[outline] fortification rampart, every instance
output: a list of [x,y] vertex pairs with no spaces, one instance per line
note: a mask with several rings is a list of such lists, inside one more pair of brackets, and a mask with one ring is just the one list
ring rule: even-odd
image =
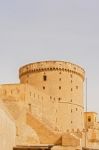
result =
[[65,71],[79,75],[84,81],[84,73],[85,75],[84,69],[83,69],[79,66],[69,62],[59,61],[45,61],[41,62],[31,63],[24,66],[19,69],[19,74],[20,80],[22,76],[26,74],[35,72],[48,71]]
[[[42,62],[30,64],[20,68],[19,74],[20,80],[20,84],[11,84],[1,85],[0,92],[0,97],[2,98],[5,105],[11,114],[14,118],[16,122],[16,126],[18,129],[18,134],[17,139],[21,139],[20,138],[23,133],[22,129],[21,131],[22,124],[26,123],[26,112],[28,112],[32,115],[33,115],[34,120],[39,120],[43,123],[43,127],[46,126],[50,128],[49,130],[61,133],[66,132],[75,132],[82,131],[84,127],[84,122],[83,113],[84,109],[83,104],[83,88],[84,74],[84,70],[80,67],[71,63],[59,61],[44,61],[46,62]],[[37,128],[38,132],[42,129]],[[24,135],[24,141],[26,141]]]
[[24,101],[25,99],[25,90],[26,92],[24,84],[3,84],[2,86],[1,84],[0,91],[0,96],[3,100],[4,102],[4,100],[7,101],[7,100],[10,101],[8,100],[12,101],[10,100],[15,101],[21,101],[19,100]]
[[1,102],[1,98],[0,100],[0,149],[3,150],[10,150],[15,146],[15,142],[16,130],[14,119],[11,117],[9,113]]
[[[83,88],[84,74],[84,70],[80,67],[79,66],[68,62],[58,61],[46,61],[42,62],[39,62],[26,65],[20,68],[19,72],[20,82],[23,84],[27,83],[28,84],[32,86],[37,90],[42,92],[44,94],[48,95],[49,97],[47,105],[52,99],[54,102],[54,106],[56,111],[54,115],[58,117],[56,117],[56,122],[58,129],[63,130],[68,129],[69,126],[72,130],[79,128],[78,129],[82,130],[83,128]],[[47,110],[49,110],[50,104],[46,106]],[[77,127],[76,121],[80,125]],[[54,117],[49,118],[52,120],[53,118]],[[79,118],[77,117],[75,116],[79,116]],[[67,122],[69,123],[65,123],[65,121]]]
[[[52,96],[47,95],[41,91],[40,91],[36,89],[31,85],[27,84],[14,84],[10,85],[10,84],[8,85],[4,85],[2,86],[0,91],[1,93],[0,97],[2,97],[5,105],[8,109],[9,111],[16,121],[19,120],[21,123],[23,119],[25,121],[24,114],[22,118],[22,115],[24,110],[25,110],[36,116],[39,119],[44,122],[45,122],[45,124],[53,129],[53,130],[58,131],[75,131],[80,130],[80,132],[83,128],[83,121],[80,121],[80,120],[83,115],[83,107],[79,106],[76,105],[78,104],[72,104],[72,102],[62,102],[60,101],[56,98]],[[79,107],[79,110],[76,109]],[[19,118],[21,115],[21,119]],[[78,112],[80,111],[81,113]],[[72,109],[72,113],[71,111]],[[79,117],[76,117],[77,116]]]

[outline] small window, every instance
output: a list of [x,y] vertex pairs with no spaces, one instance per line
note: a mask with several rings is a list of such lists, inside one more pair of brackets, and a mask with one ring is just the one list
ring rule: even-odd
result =
[[47,76],[45,74],[43,77],[44,82],[45,81],[47,80]]
[[71,123],[72,125],[72,120]]
[[79,108],[76,108],[76,112],[78,109]]
[[31,112],[31,104],[27,104],[29,105],[29,112]]
[[60,101],[61,99],[59,96],[58,100]]
[[72,91],[73,91],[72,87],[71,90]]
[[92,117],[88,116],[88,122],[91,122],[91,118]]
[[76,86],[76,89],[78,89],[78,86]]
[[72,110],[71,108],[71,112],[72,114]]
[[71,101],[72,103],[72,98]]
[[61,74],[61,71],[58,73]]
[[59,90],[61,90],[61,86],[59,86]]
[[43,86],[43,90],[45,90],[45,86]]
[[59,78],[59,81],[61,81],[61,78]]
[[72,79],[72,74],[70,76]]
[[72,84],[72,79],[71,82]]

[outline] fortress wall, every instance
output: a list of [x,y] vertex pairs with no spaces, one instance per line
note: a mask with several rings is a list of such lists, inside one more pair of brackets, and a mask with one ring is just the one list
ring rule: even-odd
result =
[[[26,93],[25,95],[26,91],[26,87],[24,83],[24,85],[22,84],[4,84],[6,85],[1,85],[0,90],[0,97],[1,97],[4,99],[2,100],[4,105],[8,111],[11,116],[13,116],[14,120],[15,120],[16,132],[15,139],[15,143],[19,145],[19,144],[24,145],[30,144],[29,143],[30,141],[32,144],[36,142],[35,134],[34,133],[33,129],[30,128],[32,127],[27,126],[26,123],[26,117],[27,107],[25,102],[26,98],[25,100]],[[31,135],[30,133],[31,131]],[[34,139],[33,137],[34,135]]]
[[[10,113],[14,118],[16,121],[19,120],[19,123],[17,124],[20,124],[20,122],[25,121],[25,115],[24,117],[23,112],[26,113],[26,111],[30,111],[31,108],[31,113],[35,114],[40,119],[44,121],[54,128],[55,128],[55,124],[54,119],[56,117],[54,113],[55,109],[54,110],[53,100],[54,102],[53,98],[50,102],[50,96],[48,96],[45,94],[44,94],[31,86],[32,85],[24,84],[4,84],[6,85],[1,85],[0,92],[0,98],[1,96],[5,105],[8,109]],[[50,113],[52,110],[52,114]],[[49,109],[48,107],[49,104]]]
[[17,119],[23,111],[23,109],[25,109],[29,111],[33,114],[34,114],[54,128],[55,130],[64,132],[68,130],[70,131],[74,130],[75,131],[79,130],[82,131],[84,127],[83,124],[83,88],[84,74],[84,70],[78,66],[70,63],[62,62],[48,61],[50,62],[43,62],[31,64],[25,66],[20,69],[20,80],[21,84],[3,85],[1,87],[0,94],[4,101],[7,106],[11,112],[12,115]]
[[[99,148],[99,130],[92,128],[94,129],[88,129],[86,133],[83,134],[82,139],[82,145],[85,146],[85,140],[86,142],[86,147],[91,148],[89,149],[94,149],[98,150]],[[86,141],[85,139],[86,136]]]
[[10,100],[19,101],[19,100],[24,101],[25,99],[25,88],[24,84],[4,84],[0,86],[0,97],[4,100],[8,100],[6,99]]
[[[61,131],[68,131],[69,129],[70,133],[72,130],[76,132],[76,131],[80,130],[81,132],[83,125],[83,115],[82,106],[80,109],[80,106],[78,111],[78,107],[76,105],[72,105],[72,103],[68,103],[59,101],[60,100],[54,97],[49,96],[37,90],[32,86],[28,84],[27,83],[27,88],[26,92],[27,94],[26,99],[28,110],[33,114],[34,114],[49,125],[50,126],[54,128],[54,130]],[[82,118],[81,122],[79,119],[81,119]],[[81,113],[78,112],[80,111]],[[72,109],[72,113],[71,111]]]
[[12,149],[15,145],[15,141],[16,129],[14,121],[7,112],[4,107],[1,103],[0,101],[0,149],[3,150],[12,150]]
[[[20,68],[19,74],[21,83],[27,83],[32,85],[39,90],[42,91],[50,96],[55,96],[56,98],[60,98],[64,101],[71,101],[75,103],[83,106],[83,86],[84,74],[84,70],[78,66],[70,63],[62,62],[49,61],[47,62],[43,62],[30,64]],[[44,79],[45,78],[47,79]]]
[[50,127],[52,127],[54,129],[56,128],[56,124],[55,119],[56,121],[56,114],[55,116],[56,110],[56,106],[54,100],[55,102],[54,98],[50,99],[50,96],[47,95],[39,91],[32,86],[27,84],[26,87],[26,96],[27,110],[37,117],[38,118],[44,122]]
[[[79,108],[79,111],[75,109],[78,109],[74,104],[72,107],[72,104],[63,103],[59,103],[58,105],[57,114],[57,118],[56,116],[58,128],[62,130],[63,131],[67,131],[72,132],[70,131],[77,132],[78,130],[81,131],[82,131],[82,130],[84,127],[83,121],[83,116],[82,107],[81,109]],[[81,112],[82,112],[82,113],[78,113]],[[82,120],[80,120],[81,118]]]
[[[65,130],[72,127],[72,128],[77,130],[79,126],[80,131],[81,129],[82,131],[84,127],[83,122],[83,113],[84,109],[83,104],[83,88],[84,74],[84,70],[80,67],[77,65],[72,64],[67,62],[57,61],[47,61],[45,62],[41,62],[30,64],[27,65],[20,68],[19,72],[20,82],[22,83],[26,83],[33,86],[36,89],[43,92],[44,93],[49,96],[50,96],[50,102],[52,98],[54,101],[54,105],[56,113],[55,112],[56,119],[56,123],[59,130]],[[49,105],[47,105],[47,110],[49,109]],[[66,124],[64,126],[64,122],[68,123]],[[77,116],[78,114],[79,118]],[[77,121],[78,123],[78,124],[76,123]]]
[[21,116],[22,114],[26,112],[25,105],[25,86],[22,84],[3,84],[5,85],[1,85],[0,88],[0,97],[1,97],[3,102],[5,106],[9,111],[9,112],[13,117],[15,120],[16,121],[20,120],[22,121],[20,122],[25,121],[25,115],[23,115],[24,117]]
[[[34,87],[40,91],[41,91],[46,94],[50,96],[52,96],[58,98],[56,99],[61,98],[62,101],[69,101],[69,103],[72,99],[72,102],[76,103],[83,106],[82,93],[83,86],[82,88],[82,86],[83,82],[80,77],[79,79],[78,77],[78,80],[76,75],[73,75],[73,79],[71,80],[70,74],[65,73],[67,72],[62,72],[61,76],[59,73],[61,72],[50,72],[50,71],[47,73],[45,73],[47,77],[47,82],[43,81],[44,72],[34,73],[36,74],[30,75],[30,78],[28,80],[28,84],[33,85],[33,87]],[[23,79],[26,78],[26,74],[23,78],[22,76]],[[77,87],[79,89],[76,89],[76,85]],[[58,80],[62,79],[61,80],[61,81]],[[25,83],[27,83],[26,81]]]

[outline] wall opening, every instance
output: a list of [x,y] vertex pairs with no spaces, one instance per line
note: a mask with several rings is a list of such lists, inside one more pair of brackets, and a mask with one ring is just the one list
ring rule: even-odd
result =
[[44,82],[45,81],[47,80],[47,76],[45,74],[43,77]]

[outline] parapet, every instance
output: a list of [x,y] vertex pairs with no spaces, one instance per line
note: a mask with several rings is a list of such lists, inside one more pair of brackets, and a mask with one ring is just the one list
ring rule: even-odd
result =
[[24,66],[19,69],[19,78],[20,78],[24,75],[28,74],[29,73],[37,72],[48,71],[57,71],[57,70],[61,71],[65,71],[73,73],[79,75],[84,81],[84,77],[85,73],[84,69],[79,66],[69,62],[61,61],[40,61],[42,62],[31,63]]

